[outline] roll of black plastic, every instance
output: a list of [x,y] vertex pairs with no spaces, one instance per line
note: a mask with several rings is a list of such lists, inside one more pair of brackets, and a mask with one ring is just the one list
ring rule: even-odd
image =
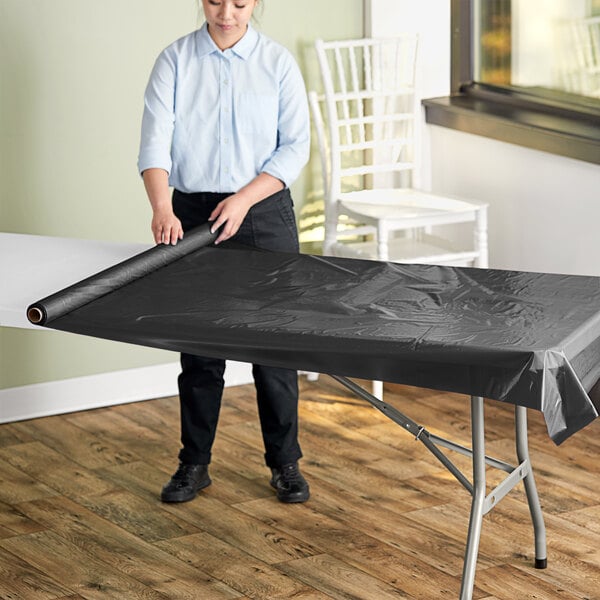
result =
[[122,287],[201,248],[212,244],[217,237],[217,233],[210,233],[210,223],[199,227],[189,232],[176,245],[161,244],[128,259],[30,305],[27,310],[27,316],[30,322],[37,325],[44,326],[64,315]]

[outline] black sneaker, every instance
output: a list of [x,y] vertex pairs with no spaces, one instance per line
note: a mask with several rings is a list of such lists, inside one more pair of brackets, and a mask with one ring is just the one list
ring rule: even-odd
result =
[[277,497],[281,502],[288,503],[298,503],[307,501],[310,495],[309,490],[309,486],[305,479],[300,472],[297,463],[293,463],[270,469],[272,472],[271,486],[277,490]]
[[208,474],[208,465],[196,465],[180,463],[179,467],[168,483],[163,488],[161,494],[161,500],[164,502],[183,502],[191,500],[196,497],[198,491],[205,488],[211,484],[211,480]]

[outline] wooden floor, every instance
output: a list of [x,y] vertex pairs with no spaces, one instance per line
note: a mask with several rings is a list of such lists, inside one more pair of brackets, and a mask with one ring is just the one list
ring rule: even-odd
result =
[[[58,598],[173,599],[367,599],[416,598],[426,600],[458,597],[470,496],[418,441],[324,376],[316,383],[301,381],[301,441],[305,456],[301,465],[311,485],[312,499],[305,505],[283,505],[275,500],[264,465],[252,386],[227,388],[211,474],[215,483],[191,503],[162,505],[157,494],[176,466],[178,446],[178,401],[169,398],[0,426],[0,599],[22,600]],[[548,570],[533,569],[533,534],[522,486],[510,493],[484,521],[474,599],[600,599],[600,425],[598,421],[557,448],[548,437],[539,414],[530,412],[531,452],[548,531]],[[467,398],[397,386],[386,390],[386,399],[434,432],[469,445]],[[486,401],[488,454],[513,461],[512,408]],[[470,474],[468,459],[456,455],[456,462]]]

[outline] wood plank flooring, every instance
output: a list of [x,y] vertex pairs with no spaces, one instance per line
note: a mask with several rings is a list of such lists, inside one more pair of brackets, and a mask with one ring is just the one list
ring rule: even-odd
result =
[[[311,501],[302,505],[279,504],[268,484],[252,385],[226,389],[211,473],[214,483],[191,503],[163,505],[157,495],[175,468],[179,441],[179,411],[176,397],[9,424],[0,425],[0,600],[84,599],[291,599],[432,600],[458,597],[471,497],[418,441],[325,376],[315,383],[301,379],[301,442],[305,456],[301,464],[311,486]],[[522,485],[510,493],[484,520],[474,595],[477,600],[600,600],[600,422],[596,422],[557,448],[548,437],[540,414],[530,411],[530,447],[548,532],[548,569],[533,569],[533,533]],[[468,398],[401,386],[386,386],[386,400],[437,434],[470,446]],[[487,401],[487,453],[514,463],[513,408]],[[470,476],[469,459],[453,454],[452,459]],[[489,469],[490,486],[502,475]]]

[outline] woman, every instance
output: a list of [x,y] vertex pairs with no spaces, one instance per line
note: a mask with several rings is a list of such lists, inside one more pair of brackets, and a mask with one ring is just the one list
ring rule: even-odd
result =
[[[172,43],[158,56],[147,87],[138,165],[153,210],[152,229],[156,243],[176,244],[187,230],[209,221],[213,232],[217,232],[216,244],[231,238],[242,243],[268,250],[298,252],[298,238],[289,187],[307,161],[309,150],[309,121],[305,87],[298,66],[287,50],[251,28],[250,21],[259,0],[202,0],[206,21],[200,29]],[[211,483],[208,471],[221,401],[225,364],[224,360],[181,354],[182,372],[178,379],[180,399],[182,448],[179,454],[180,466],[161,492],[163,502],[189,501]],[[302,456],[298,440],[298,397],[297,373],[292,370],[252,365],[267,466],[271,468],[271,484],[282,502],[305,502],[309,497],[309,488],[296,463]],[[174,187],[171,199],[169,187]]]

